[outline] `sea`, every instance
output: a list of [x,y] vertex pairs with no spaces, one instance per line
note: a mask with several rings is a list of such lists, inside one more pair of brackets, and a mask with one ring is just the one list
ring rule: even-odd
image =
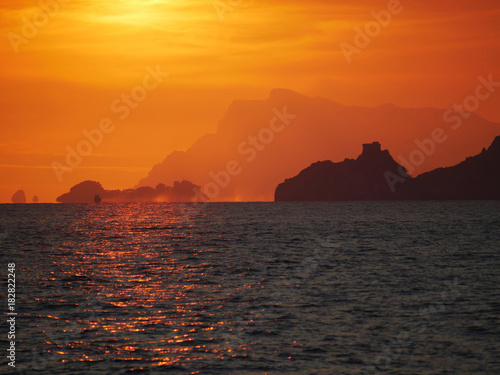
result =
[[211,203],[205,204],[146,203],[114,204],[42,204],[0,205],[1,344],[0,373],[11,374],[364,374],[500,374],[500,201],[434,201],[422,202]]

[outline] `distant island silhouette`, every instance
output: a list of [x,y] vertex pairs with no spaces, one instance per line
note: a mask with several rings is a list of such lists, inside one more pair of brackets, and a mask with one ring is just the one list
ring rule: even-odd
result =
[[11,202],[14,203],[26,203],[26,196],[24,191],[23,190],[19,190],[15,192],[11,198]]
[[[394,160],[388,150],[382,150],[380,142],[364,144],[362,152],[357,159],[349,159],[336,163],[328,160],[314,163],[300,172],[297,176],[287,179],[276,187],[274,201],[359,201],[382,200],[500,200],[500,136],[497,136],[488,149],[483,149],[481,153],[454,166],[445,168],[439,168],[412,178],[405,168]],[[154,188],[147,186],[135,189],[115,190],[105,190],[98,181],[84,181],[72,187],[69,192],[58,197],[56,202],[65,203],[135,202],[196,202],[209,200],[200,191],[200,187],[186,180],[181,182],[175,181],[172,187],[160,183]],[[25,202],[24,192],[18,190],[11,200],[21,203]]]
[[136,189],[114,190],[105,190],[99,182],[90,181],[84,181],[72,187],[69,192],[62,195],[57,198],[57,202],[64,203],[89,203],[112,202],[191,202],[201,197],[195,192],[199,191],[199,186],[185,180],[181,182],[175,181],[173,186],[167,186],[163,184],[158,184],[156,188],[148,187],[141,187]]
[[[133,187],[154,186],[160,183],[169,185],[176,181],[186,180],[194,181],[202,187],[201,192],[210,196],[211,201],[273,201],[276,186],[287,178],[296,175],[313,161],[322,160],[341,160],[359,155],[359,145],[376,139],[391,152],[397,162],[406,166],[411,175],[418,175],[440,167],[456,165],[468,156],[477,154],[500,133],[500,124],[488,121],[474,113],[467,114],[460,126],[446,117],[446,108],[404,108],[389,104],[372,107],[348,106],[331,100],[318,97],[313,98],[287,89],[273,89],[266,100],[237,100],[232,102],[220,122],[215,133],[204,135],[185,151],[173,151]],[[437,131],[444,134],[435,152],[425,158],[425,162],[411,167],[401,159],[409,159],[419,143],[432,136]],[[240,172],[232,175],[228,184],[221,184],[215,176],[228,169],[228,163],[236,163]],[[224,186],[215,194],[210,194],[214,183]]]
[[488,149],[473,157],[469,157],[461,163],[452,167],[436,169],[413,178],[409,176],[405,168],[394,160],[388,150],[382,150],[380,143],[363,144],[363,153],[356,159],[346,159],[342,162],[321,161],[314,163],[294,177],[286,180],[277,186],[275,193],[275,201],[349,201],[372,200],[500,200],[500,136],[497,136]]

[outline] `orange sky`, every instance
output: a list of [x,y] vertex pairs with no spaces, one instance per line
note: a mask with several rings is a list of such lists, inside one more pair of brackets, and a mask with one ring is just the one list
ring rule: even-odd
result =
[[[413,107],[448,107],[474,92],[478,76],[491,74],[500,82],[500,4],[495,0],[476,1],[472,0],[400,1],[402,9],[380,33],[348,63],[339,46],[343,42],[354,44],[355,27],[363,28],[373,18],[370,12],[388,9],[388,1],[261,1],[257,0],[217,1],[218,13],[213,0],[47,0],[43,1],[5,0],[1,2],[0,83],[0,202],[9,202],[16,189],[24,189],[29,201],[36,193],[42,202],[51,202],[78,182],[89,179],[100,181],[106,189],[131,188],[157,163],[174,150],[185,150],[201,136],[215,130],[229,103],[235,99],[265,99],[272,88],[284,87],[312,96],[322,96],[342,103],[372,106],[384,103]],[[67,147],[75,147],[84,137],[81,131],[95,129],[107,117],[114,127],[71,172],[64,173],[61,182],[53,171],[52,162],[64,163]],[[489,120],[500,122],[500,90],[480,105],[477,113]],[[124,110],[118,111],[123,95],[135,91],[143,100],[125,116]],[[162,71],[156,82],[147,69]],[[45,14],[39,3],[47,4]]]

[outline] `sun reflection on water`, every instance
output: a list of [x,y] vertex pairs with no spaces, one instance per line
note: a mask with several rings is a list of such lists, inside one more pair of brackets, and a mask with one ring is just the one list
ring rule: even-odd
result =
[[[235,347],[243,351],[247,348],[243,343],[228,345],[227,334],[234,334],[234,312],[226,308],[227,300],[247,289],[249,285],[223,285],[224,269],[222,262],[213,262],[213,257],[206,256],[216,249],[202,236],[195,242],[181,217],[169,205],[157,205],[163,209],[161,225],[152,225],[147,216],[142,217],[133,212],[126,216],[125,210],[136,211],[141,208],[137,206],[116,205],[121,221],[109,220],[106,208],[90,221],[74,223],[73,230],[85,239],[76,248],[69,239],[60,245],[55,253],[62,252],[64,256],[54,256],[54,260],[62,274],[53,274],[53,280],[65,280],[66,287],[73,292],[73,303],[77,310],[74,315],[61,311],[61,316],[45,314],[45,318],[60,319],[74,327],[69,331],[74,337],[61,344],[50,340],[45,344],[56,352],[63,361],[129,361],[133,369],[143,368],[145,361],[149,366],[160,367],[197,362],[207,358],[221,359],[235,356]],[[212,241],[222,241],[227,240],[217,235]]]

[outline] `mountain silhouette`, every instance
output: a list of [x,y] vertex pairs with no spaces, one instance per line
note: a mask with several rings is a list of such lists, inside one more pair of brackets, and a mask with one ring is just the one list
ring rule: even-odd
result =
[[415,180],[416,188],[422,192],[422,199],[435,199],[444,200],[448,199],[461,200],[472,199],[495,200],[500,199],[500,135],[494,139],[494,141],[488,149],[483,149],[481,153],[473,157],[469,157],[464,161],[455,166],[446,168],[439,168],[430,172],[419,175]]
[[57,198],[57,202],[64,203],[94,203],[99,196],[98,201],[107,202],[191,202],[200,197],[193,192],[200,188],[188,181],[174,182],[173,186],[167,186],[163,184],[158,184],[156,188],[148,187],[141,187],[136,189],[114,190],[105,190],[99,182],[93,181],[84,181],[71,188],[69,192],[62,195]]
[[282,183],[276,188],[275,201],[319,201],[342,200],[388,200],[393,198],[394,194],[386,180],[385,175],[386,171],[398,176],[401,170],[405,178],[410,178],[403,167],[396,163],[387,150],[382,151],[380,143],[375,142],[371,144],[364,144],[362,154],[356,159],[346,159],[342,162],[336,163],[329,161],[317,162],[300,172],[297,176]]
[[452,167],[437,169],[414,178],[408,175],[406,169],[395,161],[387,150],[382,151],[380,143],[364,144],[362,153],[356,160],[348,159],[338,163],[327,161],[317,162],[302,171],[296,176],[286,180],[277,186],[275,193],[275,201],[334,201],[357,200],[455,200],[500,199],[500,135],[493,142],[488,149],[484,149],[479,155],[467,158],[464,162]]
[[[322,98],[312,98],[286,89],[274,89],[267,100],[239,100],[232,103],[218,125],[217,133],[204,135],[186,151],[174,151],[162,162],[154,166],[147,176],[140,181],[136,187],[155,186],[160,183],[171,184],[176,180],[189,180],[201,185],[201,191],[210,197],[211,201],[272,200],[275,187],[286,178],[297,174],[315,160],[326,160],[341,161],[346,157],[353,158],[358,154],[359,145],[377,139],[394,154],[396,162],[404,165],[412,177],[439,167],[445,167],[457,164],[467,156],[476,154],[500,132],[500,124],[490,122],[474,114],[467,117],[458,129],[453,129],[456,124],[445,122],[445,109],[427,108],[402,108],[392,105],[383,105],[371,108],[344,105]],[[420,144],[440,129],[445,133],[446,141],[441,143],[426,159],[409,165],[403,160],[412,160],[412,153],[421,153]],[[228,174],[228,163],[232,163],[234,173]]]

